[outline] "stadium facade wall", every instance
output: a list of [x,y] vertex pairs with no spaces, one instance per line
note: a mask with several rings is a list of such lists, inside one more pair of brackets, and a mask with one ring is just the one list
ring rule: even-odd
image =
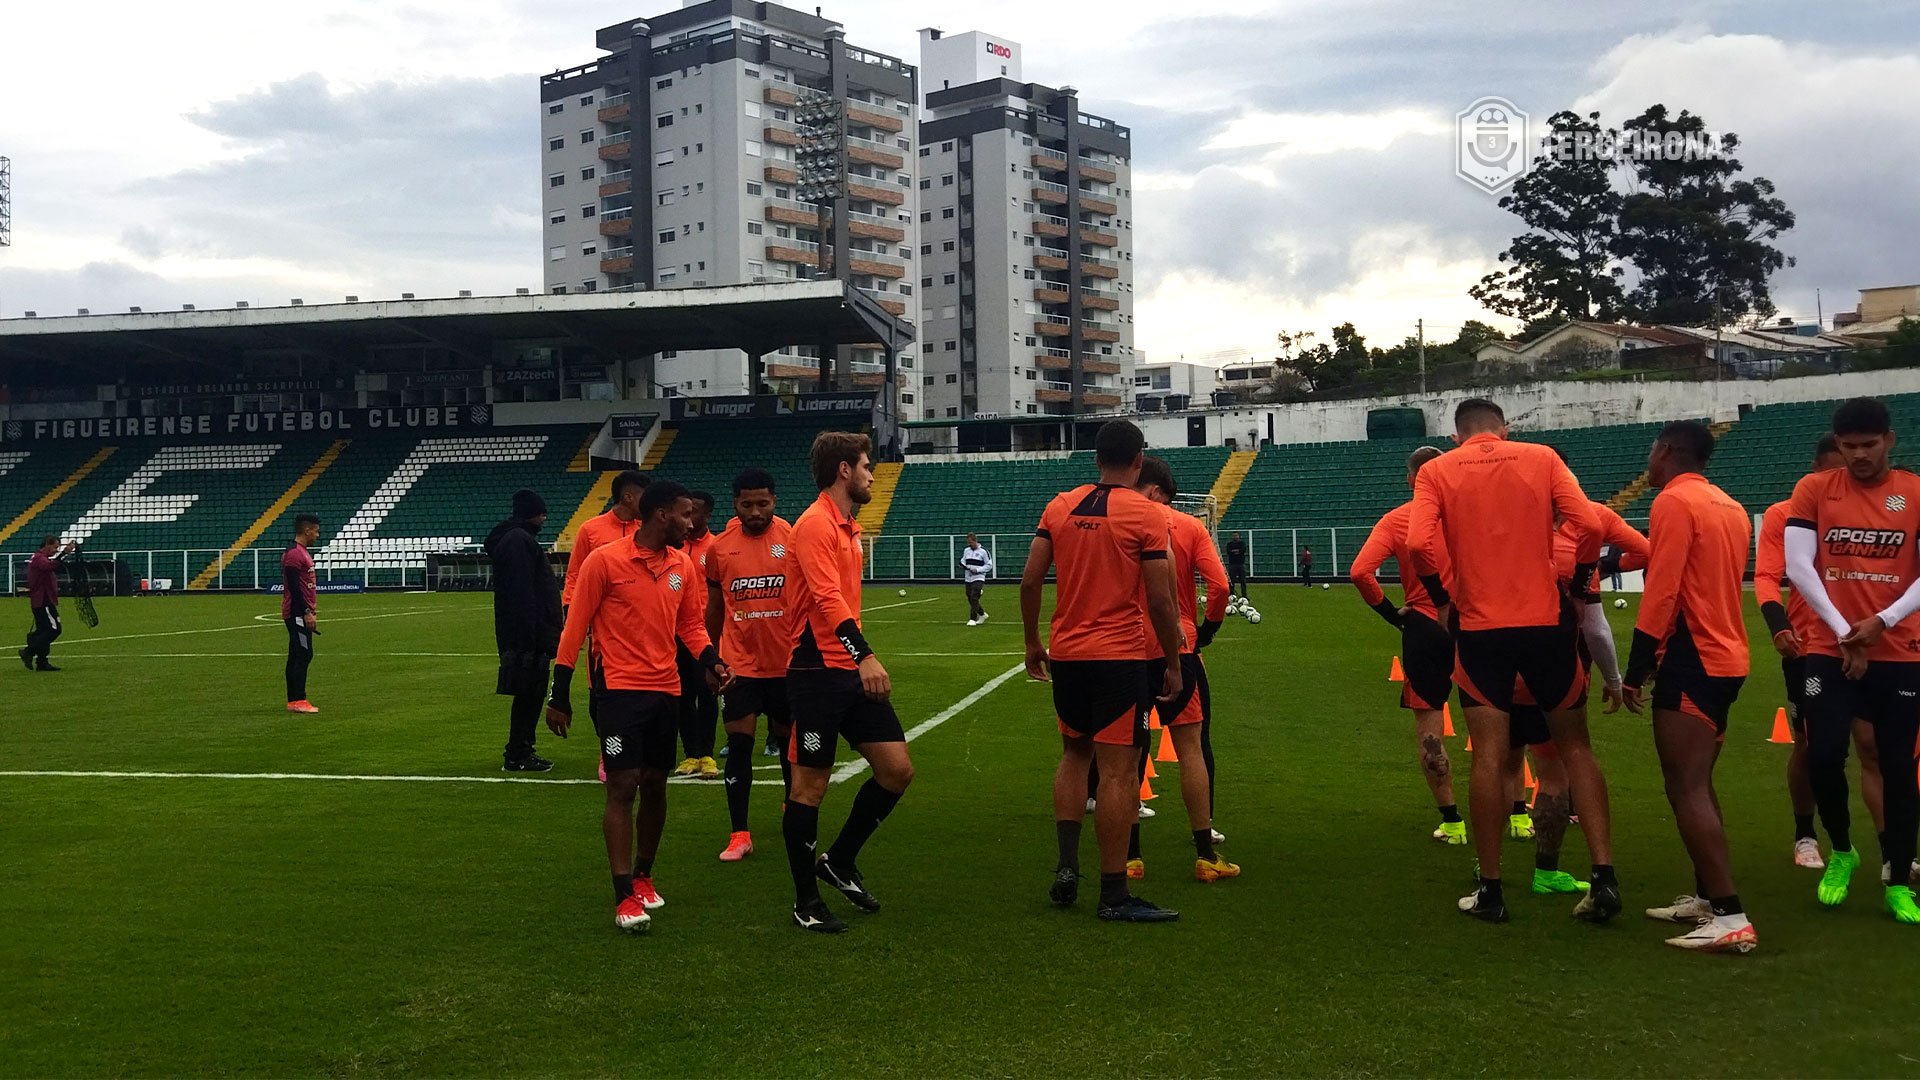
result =
[[[1775,380],[1731,380],[1707,382],[1546,382],[1491,389],[1483,394],[1502,405],[1510,423],[1521,430],[1544,430],[1655,422],[1688,417],[1720,421],[1738,420],[1741,407],[1920,392],[1920,369],[1891,369]],[[1419,408],[1425,415],[1428,435],[1450,432],[1452,408],[1470,393],[1458,391],[1445,394],[1417,395],[1333,402],[1314,402],[1135,416],[1152,446],[1189,446],[1189,419],[1205,417],[1208,445],[1224,445],[1229,438],[1243,448],[1252,448],[1267,439],[1277,444],[1356,441],[1367,439],[1367,415],[1377,409],[1395,407]]]

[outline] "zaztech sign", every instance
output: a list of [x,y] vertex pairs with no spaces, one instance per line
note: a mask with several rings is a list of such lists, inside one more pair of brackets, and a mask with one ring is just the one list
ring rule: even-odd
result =
[[154,417],[125,417],[8,421],[0,426],[0,442],[106,442],[122,439],[153,439],[191,442],[310,433],[326,434],[388,431],[464,431],[492,427],[491,405],[462,405],[456,406],[313,410]]

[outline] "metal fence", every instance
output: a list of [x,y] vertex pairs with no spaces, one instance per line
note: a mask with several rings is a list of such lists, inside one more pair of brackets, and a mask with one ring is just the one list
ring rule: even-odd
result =
[[[1344,578],[1350,562],[1371,530],[1364,528],[1237,529],[1248,546],[1248,570],[1253,579],[1297,579],[1303,551],[1312,549],[1314,579]],[[866,539],[868,579],[882,581],[960,581],[959,555],[966,545],[966,534],[881,535]],[[991,580],[1017,580],[1021,575],[1033,534],[1029,531],[1016,533],[977,533],[981,545],[993,554],[995,567]],[[1218,539],[1222,544],[1237,530],[1221,530]]]
[[[108,565],[113,571],[99,586],[104,595],[127,595],[145,591],[182,591],[203,572],[215,567],[225,552],[220,549],[191,549],[112,551],[87,549],[82,553],[91,566]],[[358,586],[362,588],[428,589],[428,552],[384,552],[359,550],[331,555],[324,547],[312,549],[319,586]],[[260,591],[281,585],[280,551],[255,548],[247,550],[214,571],[204,587],[209,590]],[[32,552],[0,552],[0,585],[7,596],[26,590],[26,563]],[[458,552],[480,551],[475,544],[453,550]]]

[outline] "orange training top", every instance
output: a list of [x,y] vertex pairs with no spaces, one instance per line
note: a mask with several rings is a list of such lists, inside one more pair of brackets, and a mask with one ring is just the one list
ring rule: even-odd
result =
[[793,648],[794,575],[789,574],[792,525],[777,515],[763,534],[751,537],[736,518],[714,539],[706,554],[706,580],[720,590],[723,620],[720,654],[735,675],[750,678],[778,678],[786,676]]
[[[792,526],[790,546],[794,579],[792,615],[794,640],[789,669],[857,669],[859,659],[867,654],[865,641],[859,634],[863,556],[858,522],[844,514],[824,490]],[[851,638],[841,636],[843,625],[851,623]]]
[[[1787,585],[1784,535],[1789,513],[1789,502],[1784,500],[1771,505],[1763,514],[1755,559],[1754,592],[1756,601],[1764,608],[1768,603],[1783,604],[1782,588]],[[1820,620],[1798,589],[1786,593],[1784,601],[1788,624],[1803,643],[1814,633],[1811,627]]]
[[611,509],[584,522],[577,533],[569,556],[563,589],[562,606],[571,604],[579,574],[587,559],[596,548],[632,535],[638,527],[638,519],[623,520]]
[[[1920,525],[1920,476],[1897,468],[1875,486],[1860,485],[1845,468],[1810,474],[1799,481],[1789,502],[1787,528],[1804,527],[1813,530],[1817,544],[1815,565],[1830,600],[1841,616],[1852,623],[1878,613],[1901,597],[1920,573],[1920,556],[1915,555],[1916,525]],[[1911,619],[1888,628],[1868,654],[1869,660],[1920,661],[1920,627]],[[1834,632],[1822,618],[1811,618],[1802,651],[1835,657],[1840,654]]]
[[1168,511],[1129,488],[1103,484],[1086,484],[1054,497],[1041,517],[1036,535],[1050,539],[1057,576],[1056,599],[1051,624],[1049,654],[1055,660],[1138,660],[1150,654],[1149,631],[1142,562],[1170,557]]
[[1752,538],[1751,518],[1745,508],[1697,472],[1677,475],[1661,489],[1652,506],[1649,529],[1651,549],[1636,630],[1669,647],[1675,633],[1689,634],[1707,676],[1741,678],[1750,672],[1750,660],[1743,602],[1745,571]]
[[554,663],[574,668],[590,628],[606,689],[657,691],[678,696],[682,686],[676,660],[676,639],[697,656],[711,644],[704,625],[706,590],[689,557],[679,549],[653,550],[630,540],[600,546],[585,560]]
[[[1198,604],[1196,580],[1205,580],[1208,592],[1207,621],[1218,621],[1224,619],[1230,583],[1214,542],[1203,523],[1194,516],[1162,504],[1157,504],[1165,511],[1169,530],[1169,547],[1174,563],[1176,599],[1179,607],[1181,628],[1188,653],[1198,649]],[[1151,660],[1164,658],[1158,639],[1149,624],[1147,628],[1147,655]]]
[[1561,597],[1553,557],[1554,513],[1557,509],[1577,537],[1576,562],[1593,564],[1597,559],[1602,537],[1589,501],[1564,463],[1547,446],[1509,441],[1483,432],[1425,464],[1417,474],[1408,530],[1408,550],[1416,573],[1423,577],[1438,573],[1442,549],[1452,557],[1454,603],[1463,631],[1558,625]]
[[[1419,612],[1430,618],[1437,618],[1437,607],[1427,590],[1413,571],[1407,540],[1412,503],[1407,502],[1386,513],[1373,528],[1352,564],[1349,577],[1359,590],[1363,601],[1370,606],[1377,606],[1387,598],[1375,575],[1388,557],[1394,558],[1399,567],[1405,607]],[[1439,575],[1444,583],[1452,578],[1452,569],[1442,540],[1436,552],[1440,564]]]
[[[1600,501],[1592,501],[1591,505],[1601,530],[1603,543],[1621,551],[1620,568],[1623,572],[1645,569],[1650,552],[1649,538],[1631,526],[1610,507]],[[1554,558],[1556,575],[1563,584],[1570,584],[1577,564],[1578,534],[1565,521],[1556,530],[1554,540]],[[1597,591],[1597,569],[1588,583],[1588,591]]]

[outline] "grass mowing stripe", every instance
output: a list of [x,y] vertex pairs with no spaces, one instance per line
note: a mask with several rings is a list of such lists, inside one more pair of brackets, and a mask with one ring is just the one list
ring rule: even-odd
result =
[[[555,786],[599,786],[599,780],[570,778],[542,779],[509,776],[493,777],[374,774],[176,772],[54,770],[0,770],[0,777],[33,778],[146,779],[200,779],[277,781],[340,781],[438,783],[511,784]],[[693,777],[668,777],[669,784],[718,785],[719,780],[703,780]],[[755,780],[755,784],[761,786],[782,786],[782,782]]]

